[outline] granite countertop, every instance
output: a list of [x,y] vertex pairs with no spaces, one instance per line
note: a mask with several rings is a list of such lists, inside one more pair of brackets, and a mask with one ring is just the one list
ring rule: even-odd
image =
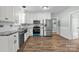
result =
[[8,36],[18,32],[19,31],[3,31],[5,32],[0,32],[0,36]]
[[12,30],[8,31],[0,32],[0,36],[8,36],[18,32],[18,33],[23,31],[27,29],[26,28],[24,29]]

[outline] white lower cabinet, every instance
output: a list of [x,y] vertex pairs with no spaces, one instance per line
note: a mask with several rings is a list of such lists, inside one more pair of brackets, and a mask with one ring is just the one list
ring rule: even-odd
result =
[[29,31],[27,31],[24,35],[24,42],[28,39],[29,35]]
[[8,52],[8,37],[6,36],[0,36],[0,52]]
[[18,51],[16,50],[19,49],[19,42],[18,33],[16,33],[11,35],[10,34],[9,42],[9,46],[8,44],[9,50],[9,51],[14,52]]
[[16,52],[17,50],[18,48],[19,50],[19,45],[18,41],[19,43],[18,37],[18,33],[13,34],[8,36],[0,36],[0,52]]
[[[14,42],[14,38],[11,36],[13,35],[11,35],[8,41],[8,50],[9,52],[13,52],[14,50],[14,46],[13,48]],[[11,37],[12,37],[12,38],[11,39]]]

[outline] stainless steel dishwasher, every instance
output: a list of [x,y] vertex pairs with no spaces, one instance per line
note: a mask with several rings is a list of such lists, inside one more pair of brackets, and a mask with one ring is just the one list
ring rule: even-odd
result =
[[24,38],[25,40],[24,35],[27,31],[27,29],[26,29],[23,31],[19,32],[19,48],[21,48],[21,47],[24,43]]
[[24,31],[20,32],[19,33],[19,48],[21,48],[22,44],[23,46],[24,40]]

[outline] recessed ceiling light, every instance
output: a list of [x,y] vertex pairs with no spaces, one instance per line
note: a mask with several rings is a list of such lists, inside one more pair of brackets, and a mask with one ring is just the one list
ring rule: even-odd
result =
[[41,7],[45,10],[48,10],[50,8],[47,6],[43,6]]

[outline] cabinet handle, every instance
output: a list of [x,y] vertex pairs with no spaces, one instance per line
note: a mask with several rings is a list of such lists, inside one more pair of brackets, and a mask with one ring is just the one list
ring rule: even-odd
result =
[[13,36],[16,37],[16,35]]

